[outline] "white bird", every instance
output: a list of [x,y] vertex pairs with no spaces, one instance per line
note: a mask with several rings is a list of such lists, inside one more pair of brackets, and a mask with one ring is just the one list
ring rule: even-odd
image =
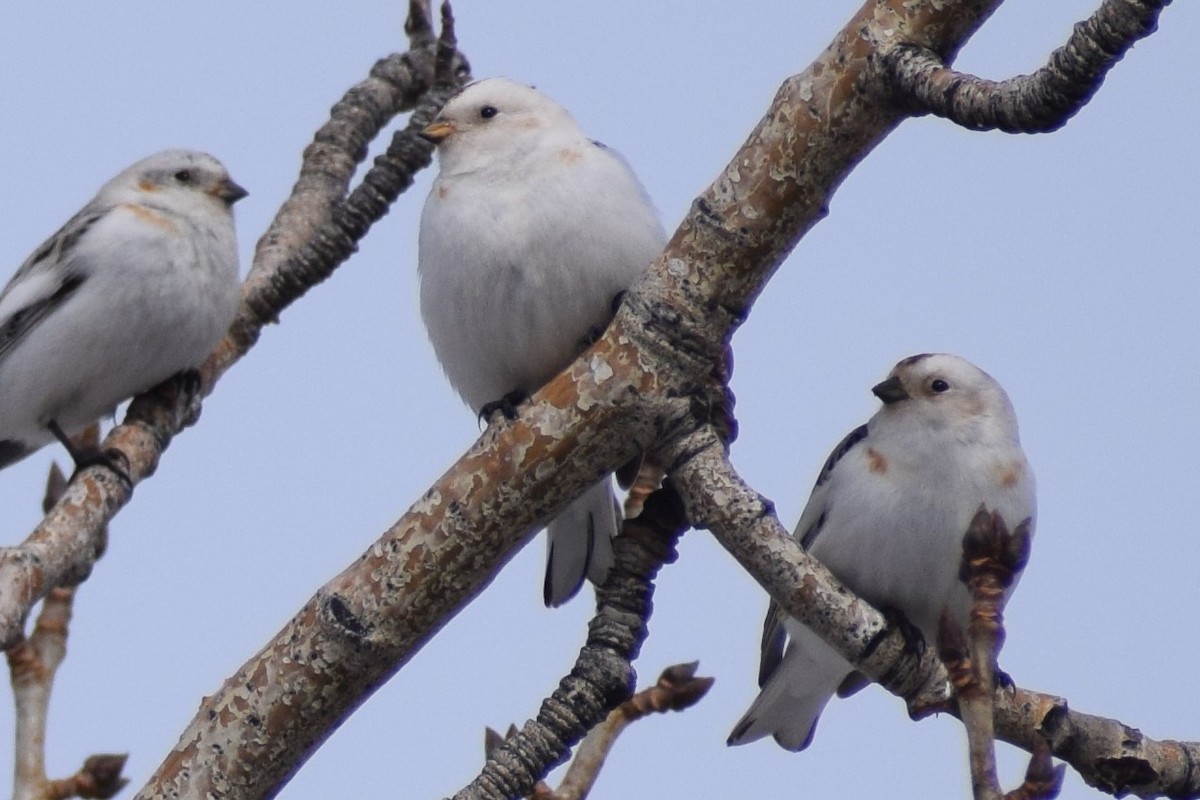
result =
[[239,288],[237,251],[231,205],[247,194],[213,156],[194,151],[166,150],[133,164],[103,185],[95,197],[25,261],[0,294],[0,467],[9,465],[58,437],[81,467],[95,458],[74,448],[67,438],[116,409],[117,404],[181,372],[197,368],[224,335],[236,310]]
[[[587,342],[611,320],[614,301],[661,252],[666,238],[650,200],[626,162],[616,152],[587,138],[567,111],[537,90],[502,77],[472,82],[450,101],[422,134],[438,145],[440,170],[422,211],[419,239],[420,305],[434,351],[451,384],[474,411],[483,415],[499,407],[509,409],[575,360]],[[543,595],[547,605],[560,605],[577,592],[585,576],[601,584],[612,562],[611,538],[617,531],[617,511],[609,475],[597,483],[548,524],[548,565]]]
[[[854,430],[837,446],[825,464],[794,533],[804,547],[846,585],[877,608],[901,612],[931,645],[936,642],[939,619],[945,608],[965,632],[972,600],[959,576],[963,536],[981,505],[1000,514],[1011,531],[1028,519],[1032,536],[1036,508],[1034,476],[1020,445],[1016,415],[1004,390],[992,377],[960,357],[944,354],[925,354],[903,359],[873,391],[884,405],[866,424]],[[743,744],[770,734],[784,749],[801,750],[810,744],[823,707],[854,672],[852,666],[810,629],[779,612],[773,602],[765,623],[759,680],[761,692],[730,735],[729,744]]]

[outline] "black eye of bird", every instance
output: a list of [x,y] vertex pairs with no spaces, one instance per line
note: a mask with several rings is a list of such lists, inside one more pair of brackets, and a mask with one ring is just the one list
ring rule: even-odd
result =
[[181,183],[189,183],[192,179],[192,174],[190,170],[185,169],[178,171],[174,174],[174,178]]
[[499,111],[494,106],[486,105],[481,107],[479,111],[480,117],[486,120],[495,117]]
[[945,380],[939,379],[935,379],[930,385],[931,389],[936,393],[944,393],[950,389],[950,385]]

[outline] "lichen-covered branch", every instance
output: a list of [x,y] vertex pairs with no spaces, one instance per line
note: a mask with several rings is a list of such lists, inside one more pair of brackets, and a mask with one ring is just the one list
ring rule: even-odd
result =
[[[245,335],[256,336],[255,320],[272,321],[286,303],[271,296],[269,286],[288,270],[285,266],[298,250],[313,241],[329,224],[335,208],[344,201],[353,174],[366,155],[368,146],[396,114],[412,110],[437,80],[438,40],[432,28],[429,0],[410,0],[405,30],[409,40],[409,51],[386,56],[374,65],[368,78],[350,89],[331,109],[330,118],[316,133],[312,142],[304,151],[300,173],[290,195],[258,243],[243,295],[256,314],[244,313]],[[443,29],[442,54],[448,46],[456,63],[449,69],[443,67],[444,76],[467,70],[465,60],[452,52],[455,44],[452,25]]]
[[1049,742],[1052,753],[1075,769],[1088,785],[1118,797],[1130,794],[1140,797],[1200,798],[1200,743],[1152,739],[1120,721],[1086,714],[1069,708],[1066,699],[1019,688],[998,691],[995,698],[995,726],[997,738],[1032,752],[1041,740]]
[[[543,781],[538,781],[528,795],[529,800],[582,800],[590,794],[608,757],[621,733],[631,724],[652,714],[686,710],[696,704],[707,694],[716,679],[696,676],[698,661],[670,666],[662,672],[655,684],[640,691],[611,711],[602,723],[592,728],[580,743],[563,780],[556,790]],[[485,731],[485,757],[489,759],[510,739],[518,735],[517,729],[510,725],[507,734],[503,735],[489,728]]]
[[454,800],[501,800],[529,795],[545,775],[569,756],[571,747],[631,696],[635,678],[632,663],[647,635],[654,578],[662,564],[675,561],[675,543],[688,525],[675,491],[669,486],[649,496],[643,516],[625,522],[621,534],[615,541],[615,564],[604,586],[597,588],[597,612],[589,625],[589,634],[573,668],[542,706],[536,717],[491,752],[478,778],[454,796]]
[[[467,77],[466,61],[455,51],[452,25],[444,24],[442,36],[435,42],[420,19],[428,19],[428,0],[411,0],[417,22],[408,24],[413,49],[376,63],[370,78],[349,91],[306,151],[300,179],[258,247],[253,265],[242,290],[242,305],[228,335],[202,367],[200,396],[210,393],[217,379],[254,344],[263,326],[276,320],[283,309],[345,261],[372,223],[385,214],[391,201],[411,182],[411,175],[429,164],[432,146],[415,136],[420,120],[432,117],[452,88]],[[7,646],[18,636],[29,609],[52,588],[80,581],[95,561],[98,532],[130,499],[134,486],[154,472],[159,459],[174,435],[196,419],[198,398],[178,381],[171,381],[135,399],[122,423],[111,431],[101,447],[118,453],[132,482],[127,485],[106,468],[92,467],[77,475],[58,504],[20,546],[0,550],[0,645]],[[416,104],[413,123],[397,133],[392,145],[348,198],[344,196],[355,165],[366,155],[366,145],[392,117]],[[448,6],[443,19],[450,21]]]
[[[402,55],[393,55],[376,63],[369,80],[353,88],[332,110],[333,120],[319,131],[304,155],[314,158],[314,166],[303,169],[296,187],[257,247],[254,265],[243,288],[243,307],[230,332],[240,348],[231,355],[240,357],[265,325],[276,320],[279,311],[326,278],[356,250],[358,241],[386,214],[392,202],[412,183],[413,176],[431,163],[433,145],[418,135],[452,94],[469,78],[469,67],[457,48],[450,5],[443,6],[441,35],[435,43],[426,34],[423,23],[413,24],[429,11],[424,3],[414,3],[407,26],[414,49]],[[395,134],[386,154],[379,156],[358,187],[346,197],[347,182],[356,165],[366,156],[366,146],[396,113],[413,110],[407,126]],[[372,98],[366,87],[383,85],[392,92],[385,98]],[[339,130],[354,121],[349,138],[339,138]]]
[[915,114],[932,113],[975,131],[999,130],[1009,133],[1042,133],[1057,130],[1090,101],[1107,74],[1136,42],[1156,31],[1158,15],[1172,0],[1106,0],[1089,19],[1077,24],[1066,45],[1054,51],[1046,65],[1034,73],[996,82],[953,71],[936,50],[895,38],[882,50],[882,63],[895,82],[895,93],[899,103]]
[[[620,703],[632,689],[632,680],[619,692],[603,690],[606,685],[616,688],[614,680],[592,670],[592,664],[605,662],[592,656],[596,653],[617,657],[629,676],[634,675],[632,663],[646,635],[655,575],[663,564],[675,561],[674,544],[689,525],[675,487],[669,480],[659,488],[663,476],[657,453],[647,452],[638,474],[645,492],[637,499],[638,514],[629,514],[615,543],[616,564],[604,586],[596,588],[598,611],[589,628],[588,640],[571,673],[542,708],[536,718],[489,749],[487,762],[478,778],[456,796],[456,800],[487,800],[530,795],[538,800],[572,800],[586,796],[618,734],[632,721],[651,712],[688,706],[705,693],[712,680],[694,678],[695,665],[664,672],[658,685]],[[736,438],[735,400],[728,386],[732,365],[732,354],[725,350],[688,406],[711,423],[725,447]],[[546,774],[570,755],[570,748],[587,734],[558,792],[541,783]],[[596,636],[606,621],[625,636]],[[567,691],[571,681],[583,681],[574,691]],[[599,706],[595,698],[605,698]]]
[[692,706],[705,696],[713,684],[714,678],[696,676],[698,661],[672,666],[663,671],[655,684],[639,692],[612,711],[602,723],[593,728],[583,740],[560,786],[549,795],[546,800],[582,800],[589,795],[618,737],[631,724],[650,715],[683,710]]
[[[127,782],[121,775],[126,759],[124,755],[101,754],[90,757],[79,771],[65,779],[49,780],[44,769],[49,704],[55,677],[66,655],[66,644],[75,596],[75,586],[53,588],[46,596],[29,638],[21,638],[5,651],[13,688],[15,716],[14,800],[63,800],[74,797],[107,798],[114,796]],[[56,465],[51,466],[43,502],[43,510],[47,511],[59,500],[68,483]],[[92,425],[80,437],[82,446],[94,448],[98,441],[98,426]]]

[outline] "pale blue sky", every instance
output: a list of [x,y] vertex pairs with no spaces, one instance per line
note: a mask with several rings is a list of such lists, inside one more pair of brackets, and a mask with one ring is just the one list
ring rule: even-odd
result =
[[[776,276],[734,340],[740,438],[732,450],[736,465],[792,526],[828,449],[876,408],[869,390],[900,357],[932,349],[961,353],[993,374],[1009,389],[1039,481],[1040,517],[1032,562],[1009,610],[1009,640],[1000,662],[1020,685],[1066,696],[1078,710],[1117,717],[1157,738],[1197,738],[1196,535],[1198,336],[1196,96],[1198,7],[1178,1],[1164,12],[1160,32],[1136,47],[1067,129],[1042,138],[968,133],[932,118],[907,122],[862,163],[834,196],[829,213]],[[109,552],[80,593],[68,658],[54,697],[48,758],[54,775],[66,774],[94,751],[130,751],[129,775],[140,786],[200,704],[324,582],[365,549],[473,441],[478,429],[441,377],[416,312],[415,235],[427,174],[335,276],[297,304],[222,381],[197,427],[183,434],[113,525]],[[5,9],[0,27],[0,102],[5,110],[0,201],[9,217],[0,257],[9,273],[119,168],[164,146],[196,146],[217,154],[252,195],[237,207],[243,264],[293,180],[301,151],[333,102],[383,54],[404,47],[400,2],[21,3]],[[460,2],[459,39],[478,77],[501,74],[535,84],[571,109],[588,132],[625,153],[671,227],[737,148],[785,76],[802,69],[858,7],[858,2],[729,4]],[[668,663],[697,659],[717,684],[697,709],[636,724],[617,746],[594,797],[629,796],[964,796],[969,792],[960,725],[951,719],[909,723],[900,702],[876,689],[829,707],[810,751],[789,755],[768,742],[728,750],[724,738],[754,694],[763,595],[706,533],[687,534],[678,563],[663,571],[639,671],[649,681]],[[585,597],[553,612],[540,603],[543,540],[537,538],[483,595],[336,733],[282,793],[282,797],[447,796],[471,778],[482,760],[482,728],[526,720],[574,658],[591,607]],[[1009,0],[963,53],[958,66],[996,78],[1034,70],[1094,4],[1083,0]],[[42,480],[55,447],[0,474],[4,543],[17,542],[35,525]],[[11,773],[11,703],[0,703],[0,776]],[[1007,755],[1005,785],[1017,782],[1025,759]],[[1072,773],[1064,798],[1095,796]]]

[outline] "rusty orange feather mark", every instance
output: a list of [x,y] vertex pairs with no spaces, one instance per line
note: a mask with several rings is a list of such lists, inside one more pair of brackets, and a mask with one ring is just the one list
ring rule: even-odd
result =
[[558,159],[566,164],[572,164],[580,160],[581,154],[578,150],[572,149],[564,149],[557,152]]
[[174,232],[177,230],[173,222],[164,216],[142,206],[134,204],[124,204],[120,207],[128,210],[136,216],[145,221],[169,231]]
[[868,463],[868,467],[871,472],[882,474],[887,472],[888,466],[887,458],[872,447],[868,447],[866,452]]
[[1023,470],[1021,464],[1014,463],[1007,466],[1001,470],[999,479],[1000,485],[1006,488],[1010,488],[1016,485],[1020,478]]

